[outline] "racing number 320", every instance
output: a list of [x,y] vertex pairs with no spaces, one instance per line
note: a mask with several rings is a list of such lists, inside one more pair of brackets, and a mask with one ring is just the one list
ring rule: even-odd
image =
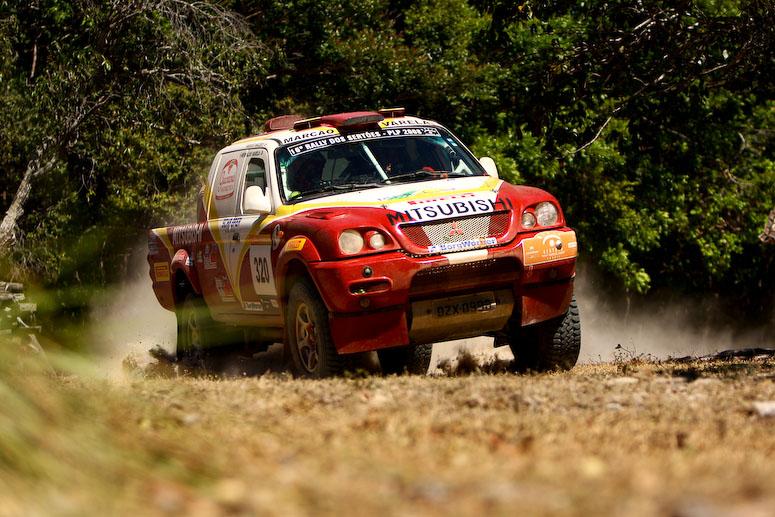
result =
[[259,284],[268,284],[270,280],[269,265],[267,257],[261,257],[253,256],[253,263],[255,279]]
[[258,295],[269,296],[275,296],[275,285],[269,246],[256,245],[250,247],[250,261],[252,272],[252,281],[255,291]]

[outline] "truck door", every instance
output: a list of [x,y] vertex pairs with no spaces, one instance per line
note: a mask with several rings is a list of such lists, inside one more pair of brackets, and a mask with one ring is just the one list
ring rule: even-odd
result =
[[[239,265],[239,287],[242,312],[253,320],[267,318],[279,317],[280,312],[272,261],[272,240],[267,224],[267,216],[260,217],[243,214],[240,233],[244,247],[238,259]],[[245,175],[240,194],[240,205],[242,205],[245,191],[249,186],[259,186],[267,198],[272,199],[272,176],[269,172],[268,153],[262,149],[255,149],[248,152]]]
[[268,152],[258,148],[224,154],[214,181],[209,209],[209,229],[217,246],[219,260],[213,278],[213,287],[218,296],[213,299],[207,298],[214,318],[224,321],[254,325],[261,325],[261,316],[280,316],[271,261],[271,236],[263,229],[268,215],[245,214],[242,208],[245,189],[253,185],[259,186],[271,198]]
[[239,186],[246,161],[243,151],[222,153],[209,186],[209,197],[207,201],[207,225],[208,231],[201,244],[202,264],[201,268],[204,294],[213,317],[217,319],[223,314],[236,312],[239,308],[238,294],[235,290],[236,280],[234,274],[235,269],[231,259],[240,243],[233,239],[233,228],[237,223],[236,213],[238,208]]

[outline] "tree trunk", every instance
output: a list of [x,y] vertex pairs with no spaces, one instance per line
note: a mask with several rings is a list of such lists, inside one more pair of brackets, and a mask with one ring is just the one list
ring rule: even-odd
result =
[[44,174],[54,167],[55,157],[50,155],[50,143],[44,142],[36,151],[34,158],[29,162],[13,200],[0,223],[0,258],[7,256],[16,240],[16,231],[17,224],[24,212],[24,208],[30,194],[34,178]]
[[760,236],[760,240],[765,243],[771,244],[775,243],[775,208],[770,213],[763,233]]

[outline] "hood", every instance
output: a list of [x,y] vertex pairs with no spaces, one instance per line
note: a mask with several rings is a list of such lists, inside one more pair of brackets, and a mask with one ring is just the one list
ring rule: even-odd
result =
[[399,184],[333,195],[281,207],[278,211],[278,217],[312,211],[328,213],[344,212],[349,208],[370,207],[407,214],[407,219],[425,220],[438,219],[454,216],[451,214],[434,213],[430,211],[415,212],[414,209],[422,205],[447,204],[463,198],[476,199],[484,201],[495,200],[504,181],[485,176],[453,178],[404,184]]
[[371,231],[379,231],[389,235],[398,247],[413,255],[440,254],[488,247],[508,242],[514,239],[520,230],[519,216],[526,205],[545,200],[557,201],[544,191],[535,188],[515,186],[487,176],[453,178],[408,184],[400,184],[334,195],[282,207],[278,218],[287,220],[293,229],[308,235],[326,233],[331,235],[318,241],[335,243],[338,233],[346,229],[356,229],[365,235]]

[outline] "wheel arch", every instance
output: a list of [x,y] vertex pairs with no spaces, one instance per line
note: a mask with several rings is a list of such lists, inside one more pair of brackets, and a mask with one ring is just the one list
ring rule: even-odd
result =
[[299,280],[307,280],[311,285],[317,289],[317,287],[307,266],[300,258],[293,258],[286,264],[282,273],[279,277],[283,280],[278,284],[278,295],[283,307],[287,307],[288,300],[292,286]]
[[[182,299],[179,287],[180,285],[179,278],[183,278],[191,291],[198,295],[202,294],[201,288],[196,270],[188,251],[184,249],[180,249],[174,255],[171,262],[170,269],[176,280],[174,291],[176,305],[183,301]],[[185,297],[185,291],[181,294]]]

